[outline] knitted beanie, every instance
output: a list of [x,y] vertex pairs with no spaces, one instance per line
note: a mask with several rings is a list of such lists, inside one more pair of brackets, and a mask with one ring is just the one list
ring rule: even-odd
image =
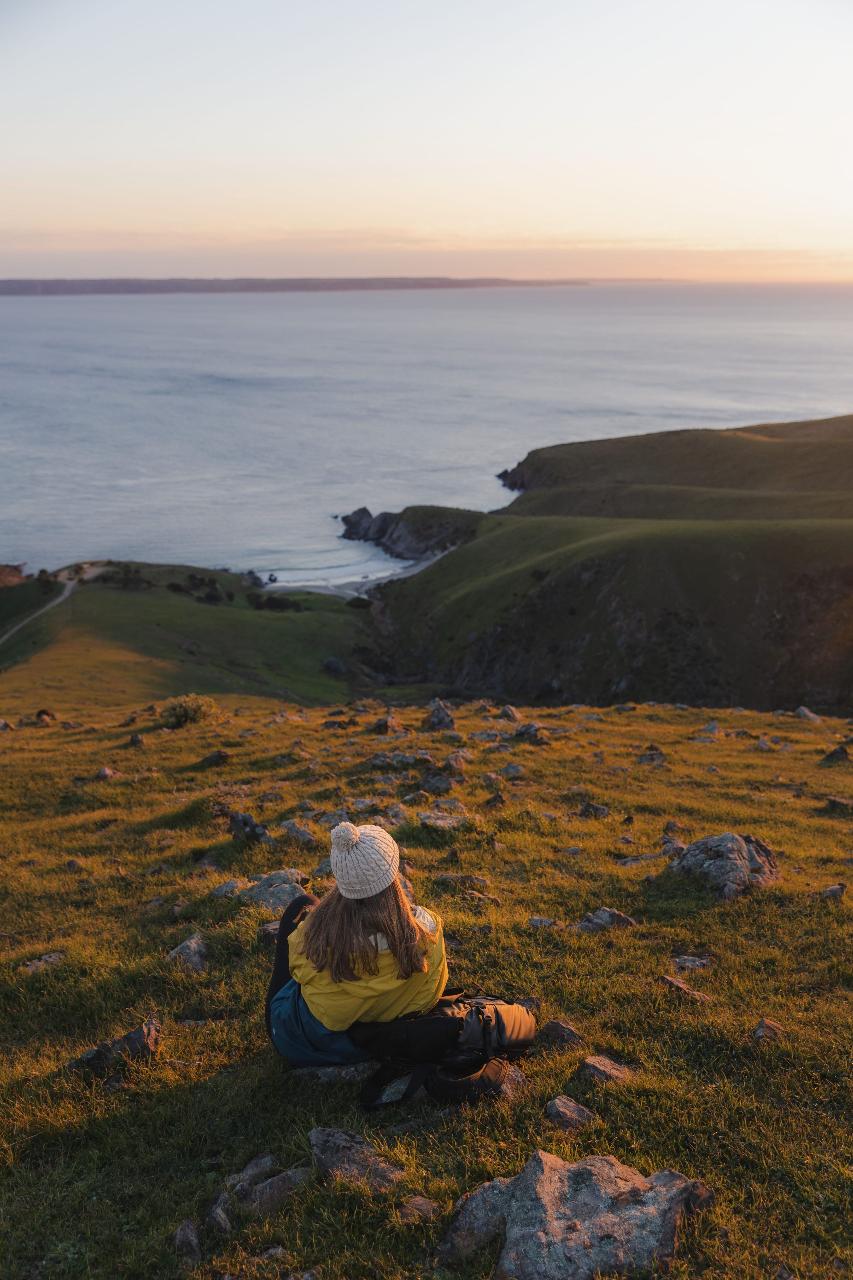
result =
[[350,899],[361,899],[373,896],[390,886],[399,872],[399,848],[389,833],[382,828],[374,825],[355,826],[348,822],[342,822],[331,831],[331,867],[339,890],[343,897]]

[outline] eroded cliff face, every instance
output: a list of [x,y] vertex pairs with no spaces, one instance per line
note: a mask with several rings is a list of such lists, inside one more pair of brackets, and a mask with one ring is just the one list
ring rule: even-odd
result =
[[630,699],[712,706],[743,705],[766,710],[806,701],[840,713],[853,708],[853,570],[788,576],[766,584],[734,620],[715,613],[712,599],[637,600],[626,557],[615,556],[544,580],[505,608],[497,621],[448,645],[443,628],[421,613],[417,630],[406,627],[402,609],[412,610],[412,600],[395,602],[393,592],[380,590],[385,662],[393,678],[437,680],[456,692],[524,702],[606,704]]
[[398,513],[384,512],[374,515],[365,506],[341,517],[344,528],[342,536],[346,539],[372,542],[396,558],[418,560],[437,555],[454,547],[474,536],[482,513],[436,507],[407,508]]

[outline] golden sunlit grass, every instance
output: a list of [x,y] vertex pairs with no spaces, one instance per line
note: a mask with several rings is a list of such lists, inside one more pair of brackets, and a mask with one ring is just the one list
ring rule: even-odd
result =
[[[410,732],[398,741],[369,733],[381,705],[359,705],[356,726],[324,728],[328,712],[243,694],[216,695],[223,715],[173,732],[113,688],[85,715],[86,728],[31,727],[0,735],[2,926],[0,961],[3,1275],[45,1277],[178,1276],[173,1230],[187,1216],[201,1220],[226,1175],[263,1151],[287,1166],[308,1156],[307,1131],[317,1123],[357,1128],[378,1139],[407,1169],[407,1189],[438,1199],[445,1215],[430,1226],[405,1226],[387,1200],[312,1183],[269,1221],[237,1222],[230,1240],[202,1232],[205,1258],[194,1277],[269,1277],[314,1267],[322,1280],[423,1276],[456,1197],[490,1176],[516,1173],[537,1145],[568,1158],[608,1152],[646,1172],[669,1166],[705,1180],[717,1191],[717,1205],[686,1228],[672,1275],[759,1279],[785,1265],[798,1277],[826,1277],[845,1246],[845,1079],[851,1027],[844,992],[848,907],[819,893],[845,877],[853,848],[853,823],[823,813],[826,794],[853,793],[853,766],[821,767],[821,755],[850,731],[844,723],[728,711],[716,713],[722,734],[707,743],[693,737],[714,712],[647,706],[628,712],[574,708],[529,713],[556,733],[546,747],[477,740],[474,732],[511,729],[485,704],[466,704],[456,718],[471,758],[454,793],[477,820],[470,832],[436,836],[417,824],[422,800],[407,806],[409,820],[397,828],[419,900],[438,908],[450,940],[452,980],[514,997],[541,996],[541,1017],[566,1016],[585,1035],[586,1050],[537,1049],[524,1066],[530,1087],[520,1101],[443,1118],[417,1106],[367,1118],[357,1110],[355,1086],[294,1083],[265,1041],[261,1012],[270,959],[255,937],[263,913],[208,894],[225,879],[295,864],[310,872],[325,854],[323,827],[317,851],[235,845],[213,807],[219,800],[277,826],[305,801],[325,811],[362,799],[385,807],[415,790],[419,774],[367,767],[374,751],[429,749],[440,764],[459,743],[421,730],[419,707],[398,712]],[[696,837],[726,830],[749,831],[782,851],[778,886],[728,905],[662,871],[666,858],[626,867],[623,856],[657,852],[665,821],[676,818]],[[163,1022],[163,1045],[157,1065],[131,1067],[116,1091],[64,1073],[63,1064],[100,1039],[123,1033],[152,1012]],[[601,904],[633,914],[638,927],[590,936],[530,929],[534,913],[572,922]],[[638,1068],[632,1083],[616,1088],[573,1084],[570,1078],[583,1052],[609,1052]],[[552,1129],[542,1116],[546,1100],[565,1090],[592,1108],[601,1122],[573,1138]],[[680,953],[711,954],[712,966],[686,978],[712,1001],[684,1004],[657,982]],[[447,869],[486,875],[501,904],[484,908],[440,889],[436,877]],[[210,965],[202,975],[178,970],[166,960],[169,949],[198,929],[209,943]],[[506,804],[492,808],[483,774],[520,763],[524,778],[502,784]],[[750,1033],[762,1015],[783,1024],[782,1042],[758,1046]],[[579,820],[577,787],[612,809],[605,820]],[[60,964],[27,976],[21,964],[50,950],[64,953]],[[428,1116],[422,1129],[396,1139],[387,1129],[413,1112]],[[225,766],[203,769],[199,762],[217,746],[231,753]],[[666,754],[662,767],[637,762],[649,741]],[[491,1273],[485,1256],[457,1274],[473,1280]],[[273,1244],[285,1250],[274,1262],[257,1260]],[[130,731],[142,732],[145,749],[126,746]],[[29,711],[50,702],[31,687]],[[117,770],[111,780],[92,780],[103,764]]]

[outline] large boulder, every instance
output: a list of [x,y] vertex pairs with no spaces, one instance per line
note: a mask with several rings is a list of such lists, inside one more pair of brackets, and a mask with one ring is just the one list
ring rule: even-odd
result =
[[572,1164],[540,1149],[533,1154],[519,1175],[487,1182],[458,1202],[455,1218],[439,1249],[439,1261],[445,1265],[465,1261],[499,1238],[503,1243],[493,1276],[498,1280],[591,1280],[600,1275],[645,1273],[671,1260],[676,1248],[678,1228],[683,1215],[710,1205],[714,1196],[704,1184],[672,1170],[661,1170],[648,1178],[611,1156],[594,1155]]
[[748,890],[764,887],[778,878],[778,865],[773,851],[760,840],[750,835],[724,833],[701,839],[690,844],[670,863],[669,869],[682,873],[698,875],[726,901]]

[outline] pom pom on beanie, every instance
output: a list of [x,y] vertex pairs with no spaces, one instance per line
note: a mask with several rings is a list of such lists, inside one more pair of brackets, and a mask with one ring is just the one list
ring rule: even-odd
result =
[[399,848],[389,833],[380,827],[369,825],[359,827],[344,821],[331,831],[331,867],[340,893],[346,898],[359,899],[371,897],[389,887],[396,877],[399,869]]

